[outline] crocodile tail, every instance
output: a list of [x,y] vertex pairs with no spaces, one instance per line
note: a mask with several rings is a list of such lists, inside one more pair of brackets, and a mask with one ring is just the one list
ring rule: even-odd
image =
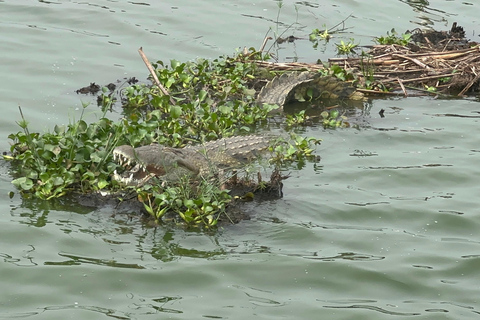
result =
[[274,78],[263,87],[259,93],[257,97],[257,102],[260,104],[266,104],[277,105],[281,107],[290,99],[292,93],[297,86],[304,83],[311,82],[313,77],[311,72],[306,71],[302,72],[288,72]]
[[350,82],[343,81],[333,76],[325,76],[320,73],[316,73],[305,71],[303,72],[295,72],[285,73],[275,78],[262,88],[257,98],[257,102],[261,104],[275,104],[282,107],[287,103],[292,100],[304,101],[308,99],[314,100],[321,99],[341,99],[363,100],[363,95],[357,91]]

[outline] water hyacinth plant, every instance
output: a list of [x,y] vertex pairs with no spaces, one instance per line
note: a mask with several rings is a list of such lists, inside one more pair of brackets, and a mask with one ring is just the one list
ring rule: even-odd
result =
[[[64,127],[56,126],[51,133],[31,133],[25,116],[21,112],[20,131],[8,137],[12,140],[11,155],[3,157],[12,161],[13,182],[24,196],[33,196],[45,200],[61,197],[71,192],[91,193],[101,191],[113,193],[127,189],[112,178],[112,173],[119,167],[112,157],[112,151],[115,146],[126,144],[134,146],[149,144],[153,142],[172,147],[182,147],[190,143],[199,143],[239,134],[249,134],[261,128],[266,131],[269,124],[270,112],[279,106],[256,105],[254,85],[258,76],[258,69],[253,60],[265,58],[261,54],[252,49],[248,52],[241,52],[232,57],[224,57],[210,61],[202,59],[188,62],[171,61],[168,65],[160,61],[154,64],[156,75],[162,85],[168,90],[169,96],[164,95],[157,85],[135,83],[123,89],[119,99],[114,99],[108,91],[100,91],[104,117],[93,123],[87,124],[82,117]],[[186,180],[176,184],[157,183],[132,188],[148,213],[159,223],[167,212],[174,212],[188,225],[214,226],[221,215],[228,216],[226,209],[232,198],[222,186],[223,181],[205,180],[194,183]],[[275,166],[288,168],[288,163],[302,162],[311,157],[313,150],[311,146],[319,140],[294,136],[288,139],[277,139],[271,149],[271,161]],[[122,103],[124,118],[116,122],[108,119],[107,113],[115,104]]]

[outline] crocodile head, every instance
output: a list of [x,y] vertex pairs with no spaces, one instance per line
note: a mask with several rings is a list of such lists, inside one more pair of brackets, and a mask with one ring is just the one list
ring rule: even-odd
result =
[[154,175],[165,175],[165,167],[158,165],[158,166],[145,160],[145,156],[149,157],[149,154],[146,149],[139,148],[135,149],[131,146],[127,145],[121,145],[123,146],[116,147],[113,152],[113,159],[124,168],[120,170],[120,174],[116,169],[114,172],[114,179],[126,185],[143,185]]

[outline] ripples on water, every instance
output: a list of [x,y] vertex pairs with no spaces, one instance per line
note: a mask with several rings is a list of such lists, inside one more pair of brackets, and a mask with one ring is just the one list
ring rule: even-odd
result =
[[[253,219],[209,234],[167,227],[151,228],[142,224],[135,216],[115,215],[112,207],[93,211],[60,201],[40,202],[7,197],[12,188],[5,164],[0,165],[1,273],[0,318],[107,318],[126,319],[166,317],[176,319],[210,318],[367,319],[403,318],[428,319],[463,319],[479,317],[479,283],[477,273],[479,259],[478,162],[479,153],[478,138],[479,103],[472,100],[438,100],[423,98],[373,101],[358,129],[324,130],[314,125],[304,133],[324,140],[317,150],[323,160],[293,173],[285,182],[284,199],[247,205]],[[152,59],[181,60],[230,54],[238,47],[259,45],[269,27],[275,27],[278,10],[276,1],[244,2],[220,1],[214,4],[202,0],[187,3],[113,1],[82,2],[10,0],[0,2],[0,46],[4,55],[0,69],[5,78],[1,105],[6,114],[0,121],[3,137],[17,130],[19,104],[37,131],[70,121],[81,105],[73,90],[92,82],[106,83],[124,76],[147,75],[136,49],[142,45]],[[363,3],[346,1],[297,1],[298,18],[291,1],[286,1],[278,19],[282,28],[298,21],[294,34],[305,38],[312,27],[332,26],[348,16],[346,39],[353,37],[368,45],[372,36],[382,34],[394,27],[399,31],[427,25],[446,30],[454,20],[474,31],[476,4],[441,1],[372,1]],[[299,41],[278,51],[281,60],[313,61],[333,55],[325,47],[313,52],[307,41]],[[378,110],[385,109],[385,118],[378,117]]]

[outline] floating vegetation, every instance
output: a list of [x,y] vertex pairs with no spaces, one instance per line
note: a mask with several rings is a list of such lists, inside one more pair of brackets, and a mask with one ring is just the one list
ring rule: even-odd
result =
[[[346,100],[354,100],[362,104],[366,96],[392,94],[406,94],[412,90],[426,94],[450,94],[457,91],[459,96],[479,90],[479,78],[473,71],[480,51],[478,45],[466,41],[463,29],[455,24],[449,32],[429,32],[417,31],[400,35],[393,29],[385,36],[374,39],[379,45],[358,56],[351,56],[359,47],[353,39],[335,44],[339,52],[350,57],[329,59],[328,63],[283,63],[268,61],[272,55],[264,51],[268,36],[259,50],[252,48],[212,60],[201,59],[185,62],[176,61],[150,63],[140,47],[139,52],[151,75],[151,83],[142,83],[134,78],[126,80],[122,85],[100,86],[94,83],[76,92],[83,94],[96,94],[104,115],[97,121],[88,125],[82,117],[65,126],[55,126],[51,132],[43,133],[30,132],[27,118],[20,109],[20,131],[9,135],[11,142],[10,154],[2,156],[12,162],[13,183],[24,196],[48,200],[72,194],[113,197],[119,202],[134,201],[141,204],[145,212],[157,222],[172,220],[192,226],[214,227],[221,220],[234,222],[231,209],[238,201],[248,201],[260,191],[279,197],[282,193],[282,182],[287,176],[281,173],[291,168],[302,168],[306,161],[317,161],[314,150],[321,140],[297,135],[294,128],[318,123],[326,129],[346,128],[351,125],[341,104]],[[238,167],[225,166],[244,153],[262,153],[264,166],[270,173],[270,179],[264,180],[258,170],[256,177],[246,169],[251,163]],[[278,115],[292,101],[307,103],[321,109],[318,116],[307,115],[306,110]],[[157,152],[171,162],[143,161],[138,147],[158,143]],[[329,42],[337,27],[314,29],[308,38],[316,45],[321,41]],[[120,145],[129,146],[133,155],[121,163],[111,155]],[[268,145],[257,150],[249,140],[252,134],[268,137]],[[209,140],[223,145],[215,150],[231,158],[225,162],[212,155]],[[109,120],[107,113],[120,105],[124,117],[118,121]],[[288,136],[272,137],[267,133],[271,125],[289,132]],[[123,182],[132,180],[137,173],[142,173],[142,183],[127,186]],[[201,158],[204,163],[198,168],[191,158]],[[119,172],[128,173],[126,179],[115,179]],[[238,145],[239,140],[235,136],[246,136],[244,145]],[[173,173],[180,173],[174,181],[165,177]],[[282,39],[296,41],[302,38],[293,36]],[[277,30],[276,37],[284,35]]]

